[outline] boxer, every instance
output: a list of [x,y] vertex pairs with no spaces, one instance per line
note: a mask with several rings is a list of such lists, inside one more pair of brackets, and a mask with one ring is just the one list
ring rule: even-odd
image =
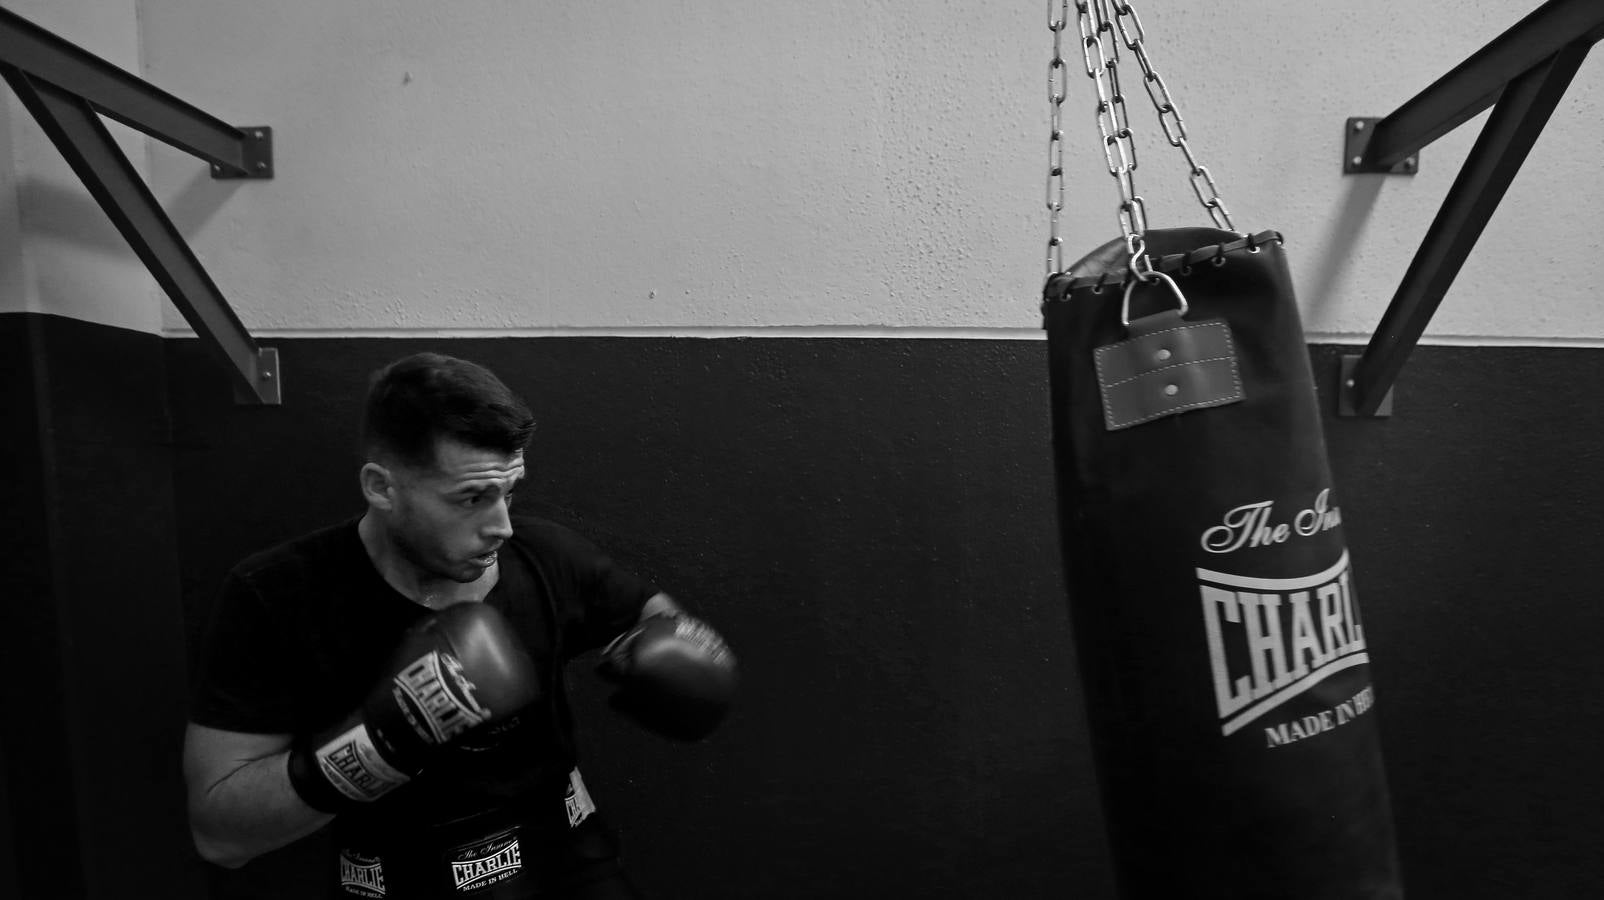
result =
[[739,681],[734,657],[720,635],[652,584],[623,569],[580,535],[555,523],[510,511],[534,421],[526,405],[484,366],[436,354],[417,354],[378,371],[365,403],[361,514],[251,556],[230,570],[205,631],[183,754],[191,828],[196,850],[210,863],[232,869],[328,828],[333,838],[321,877],[330,896],[520,900],[533,897],[596,900],[642,896],[619,862],[617,841],[581,777],[565,683],[567,662],[600,649],[599,673],[616,685],[612,707],[674,740],[700,740],[722,721]]

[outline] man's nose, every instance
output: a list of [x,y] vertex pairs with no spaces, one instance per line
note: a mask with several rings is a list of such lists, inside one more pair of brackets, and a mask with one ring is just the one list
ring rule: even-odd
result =
[[504,541],[512,536],[513,532],[510,520],[509,506],[506,499],[502,498],[491,505],[484,531],[485,536]]

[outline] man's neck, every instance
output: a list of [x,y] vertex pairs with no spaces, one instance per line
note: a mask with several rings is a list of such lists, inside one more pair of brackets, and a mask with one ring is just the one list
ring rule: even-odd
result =
[[409,600],[429,608],[438,610],[457,603],[482,601],[499,580],[499,562],[494,564],[473,582],[463,583],[424,574],[398,553],[384,532],[383,527],[369,514],[365,514],[358,522],[358,533],[368,557],[384,581]]

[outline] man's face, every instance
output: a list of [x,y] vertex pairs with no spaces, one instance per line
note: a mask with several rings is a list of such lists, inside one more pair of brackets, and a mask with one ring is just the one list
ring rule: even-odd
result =
[[494,565],[498,549],[513,534],[509,518],[509,501],[525,470],[522,451],[509,455],[444,438],[437,440],[433,469],[392,468],[395,484],[394,504],[388,519],[388,529],[401,555],[425,574],[466,584],[476,580]]

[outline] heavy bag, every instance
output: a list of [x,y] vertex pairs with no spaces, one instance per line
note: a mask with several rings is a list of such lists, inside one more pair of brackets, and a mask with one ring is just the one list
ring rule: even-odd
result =
[[1048,280],[1044,293],[1060,527],[1070,609],[1106,821],[1122,898],[1374,900],[1402,897],[1365,634],[1345,540],[1340,499],[1332,485],[1308,354],[1278,233],[1242,234],[1210,228],[1152,229],[1144,235],[1156,274],[1143,281],[1129,278],[1127,245],[1116,239]]

